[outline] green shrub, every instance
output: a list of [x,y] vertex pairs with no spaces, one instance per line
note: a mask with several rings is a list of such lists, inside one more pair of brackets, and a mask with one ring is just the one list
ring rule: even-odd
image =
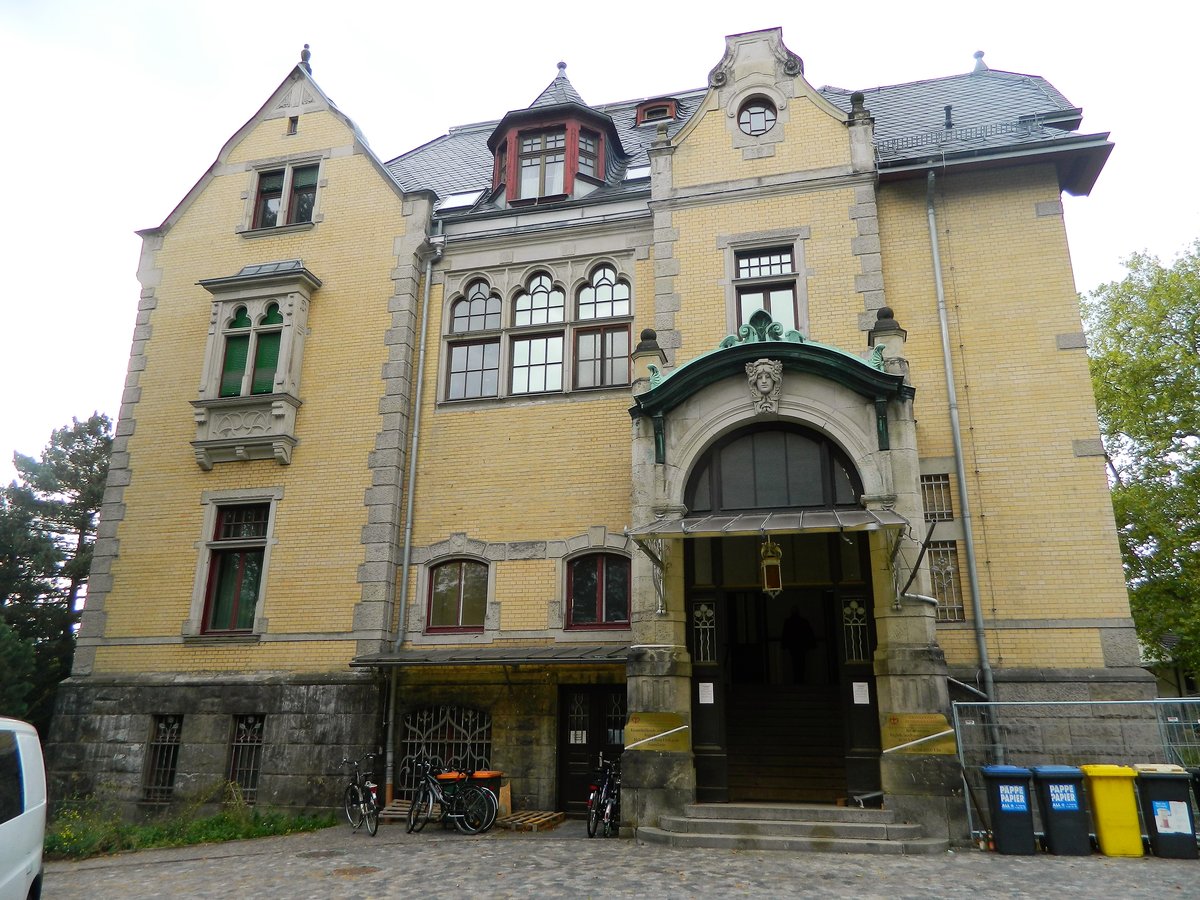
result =
[[312,831],[332,826],[335,822],[334,814],[300,815],[248,806],[233,784],[231,792],[227,787],[223,808],[215,814],[201,815],[200,808],[212,795],[191,804],[182,812],[144,823],[125,822],[111,804],[94,797],[64,805],[47,825],[44,852],[48,859],[78,859],[130,850],[183,846]]

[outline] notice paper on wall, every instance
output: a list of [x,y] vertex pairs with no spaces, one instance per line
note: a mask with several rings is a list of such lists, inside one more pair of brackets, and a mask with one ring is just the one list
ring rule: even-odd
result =
[[698,700],[700,704],[714,704],[714,684],[702,682],[698,684]]
[[853,682],[853,703],[856,705],[867,705],[870,703],[869,692],[869,685],[865,682]]

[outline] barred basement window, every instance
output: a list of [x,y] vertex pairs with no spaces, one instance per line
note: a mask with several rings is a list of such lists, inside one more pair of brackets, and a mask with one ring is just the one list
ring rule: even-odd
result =
[[966,621],[959,572],[957,545],[954,541],[930,542],[928,553],[933,593],[939,604],[936,617],[938,622],[951,622]]
[[227,780],[238,786],[242,800],[249,806],[256,803],[263,748],[263,736],[265,717],[260,714],[234,716],[233,729],[231,736]]
[[403,717],[402,757],[397,772],[398,794],[401,799],[412,799],[416,785],[415,764],[423,759],[432,759],[435,765],[451,766],[467,771],[490,769],[492,743],[491,718],[488,712],[458,706],[430,706],[410,712]]
[[944,521],[951,521],[954,517],[950,485],[950,474],[931,474],[921,476],[921,487],[925,522]]
[[146,761],[143,777],[143,802],[164,804],[170,801],[173,795],[183,715],[156,715],[153,719],[150,737],[147,744]]

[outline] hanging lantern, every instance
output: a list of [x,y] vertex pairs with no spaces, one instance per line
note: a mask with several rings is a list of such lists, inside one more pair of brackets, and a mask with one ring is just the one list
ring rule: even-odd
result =
[[781,560],[782,554],[780,547],[764,534],[763,542],[760,549],[762,580],[762,591],[774,599],[782,590]]

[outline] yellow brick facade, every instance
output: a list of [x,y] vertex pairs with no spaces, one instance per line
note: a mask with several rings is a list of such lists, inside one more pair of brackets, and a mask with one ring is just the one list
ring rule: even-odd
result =
[[[106,747],[85,737],[108,721],[116,744],[143,754],[151,730],[179,726],[196,782],[225,778],[230,725],[254,716],[288,765],[263,775],[279,803],[322,806],[296,785],[323,777],[335,747],[390,750],[389,784],[399,792],[421,742],[456,730],[492,734],[487,765],[511,771],[528,807],[579,812],[579,780],[596,751],[620,752],[627,713],[652,714],[688,730],[678,748],[631,772],[626,784],[633,827],[697,799],[730,799],[760,762],[788,773],[787,791],[808,792],[806,765],[764,756],[772,739],[730,714],[765,697],[764,719],[829,721],[831,801],[887,793],[889,805],[948,834],[943,785],[918,783],[880,744],[883,717],[946,715],[955,689],[981,672],[980,639],[1003,691],[1029,699],[1048,681],[1089,692],[1095,682],[1143,691],[1107,489],[1059,195],[1071,183],[1049,137],[1045,159],[978,156],[961,165],[883,140],[885,97],[814,89],[777,30],[732,36],[708,87],[675,97],[680,116],[642,121],[649,100],[589,110],[562,73],[534,104],[489,125],[467,126],[385,164],[298,66],[161,226],[144,233],[141,301],[128,385],[61,744],[88,745],[93,779],[115,778],[132,808],[149,797],[154,768],[113,770]],[[254,627],[218,628],[203,622],[217,511],[253,502],[272,513]],[[227,315],[270,276],[286,315],[280,377],[265,396],[218,395]],[[738,255],[792,253],[802,341],[740,322]],[[924,535],[921,474],[948,475],[955,518],[934,535],[957,546],[966,621],[936,621],[928,563],[916,566]],[[801,530],[806,542],[779,602],[756,589],[759,544],[774,531],[746,516],[800,509],[846,517],[833,526],[780,525],[783,544]],[[255,228],[262,174],[319,165],[313,221]],[[956,483],[927,201],[932,196],[961,425],[967,497]],[[517,345],[562,340],[561,388],[525,393],[513,380]],[[629,291],[629,310],[584,314],[581,289],[602,265]],[[495,350],[494,385],[451,395],[451,375],[474,371],[454,351],[475,344]],[[629,340],[599,386],[576,383],[593,333]],[[538,272],[563,293],[562,311],[518,321],[518,299]],[[982,621],[975,622],[966,572],[964,501],[970,501]],[[436,596],[483,620],[429,625],[438,573],[452,573]],[[747,103],[770,105],[777,123],[756,133],[737,124]],[[783,611],[802,606],[815,643],[797,650]],[[617,613],[599,624],[571,617],[611,589]],[[734,530],[693,542],[704,502]],[[496,310],[453,313],[480,280]],[[775,395],[747,376],[761,360],[779,363]],[[821,503],[752,498],[746,484],[773,497],[814,485]],[[217,419],[258,410],[263,422],[221,432]],[[579,162],[590,141],[611,155],[598,173]],[[522,184],[483,183],[491,171],[517,172]],[[106,704],[115,695],[131,709],[118,724]],[[720,454],[763,438],[734,465]],[[492,169],[502,146],[522,156]],[[783,462],[769,448],[796,438]],[[556,164],[572,175],[552,191]]]
[[[97,674],[145,671],[343,671],[354,652],[352,614],[358,599],[356,569],[364,562],[360,534],[368,519],[362,496],[372,482],[367,461],[380,429],[381,371],[388,355],[382,337],[391,325],[389,301],[394,292],[395,242],[406,233],[401,197],[362,151],[347,123],[328,110],[300,116],[296,135],[286,134],[286,117],[261,121],[231,147],[218,167],[165,230],[160,247],[144,262],[160,276],[152,288],[155,301],[135,431],[128,440],[133,477],[126,491],[120,555],[113,565],[115,587],[106,600],[106,644],[96,652]],[[197,396],[207,341],[209,295],[197,281],[234,274],[249,264],[299,258],[324,281],[311,306],[297,427],[301,443],[288,467],[267,460],[218,465],[206,473],[190,458],[189,443],[196,436],[189,401]],[[186,647],[178,639],[192,599],[199,542],[204,541],[201,492],[266,486],[281,488],[261,611],[275,636],[329,635],[333,639],[271,642],[250,647]],[[279,235],[237,233],[257,162],[313,156],[323,157],[318,201],[322,220],[310,229]],[[144,637],[175,642],[148,650],[135,642]]]

